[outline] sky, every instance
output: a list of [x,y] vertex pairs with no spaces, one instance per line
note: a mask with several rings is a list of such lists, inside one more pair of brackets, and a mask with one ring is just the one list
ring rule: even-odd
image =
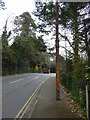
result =
[[[7,9],[3,10],[0,10],[0,37],[2,34],[2,32],[5,25],[6,20],[8,19],[7,26],[7,31],[13,30],[14,26],[14,20],[15,16],[19,16],[20,15],[24,12],[28,11],[32,16],[33,17],[35,16],[33,15],[32,14],[32,13],[35,8],[35,0],[2,0],[5,4],[5,8]],[[12,44],[13,38],[13,33],[10,39],[11,39],[9,42],[10,46]]]
[[[24,12],[28,11],[32,16],[33,17],[35,17],[31,14],[35,8],[35,0],[2,0],[5,2],[6,8],[5,10],[0,10],[0,36],[2,33],[3,28],[5,25],[5,23],[8,17],[8,26],[7,24],[8,31],[12,29],[13,29],[13,23],[15,16],[17,16],[23,13]],[[55,41],[53,40],[52,42],[51,39],[47,36],[44,37],[46,42],[47,42],[47,45],[51,47],[55,45]],[[63,42],[59,43],[64,45],[66,43],[61,43]],[[10,45],[12,42],[13,41],[10,41]],[[61,52],[62,51],[63,53],[63,50],[59,51]]]
[[[32,15],[33,10],[34,12],[35,6],[35,0],[2,0],[4,1],[6,6],[5,5],[6,9],[4,10],[0,10],[0,36],[2,33],[3,28],[5,25],[5,23],[8,17],[8,24],[7,25],[8,31],[12,29],[13,29],[14,25],[13,23],[15,16],[17,16],[23,13],[24,12],[28,11],[32,16],[33,19],[34,17],[35,19],[34,15]],[[51,45],[51,43],[53,47],[54,41],[52,44],[50,40],[50,44],[48,41],[48,45]],[[43,37],[47,40],[46,41],[48,40],[48,36]],[[11,40],[10,45],[12,42]]]
[[0,10],[0,33],[2,29],[5,24],[6,19],[8,18],[9,21],[12,22],[15,16],[22,14],[22,13],[27,11],[31,13],[35,8],[35,3],[34,5],[35,1],[36,0],[2,0],[5,2],[6,8],[5,10]]

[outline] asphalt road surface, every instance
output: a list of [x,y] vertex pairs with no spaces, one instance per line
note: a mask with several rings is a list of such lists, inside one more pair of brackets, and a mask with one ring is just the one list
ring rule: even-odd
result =
[[39,73],[41,74],[36,73],[32,73],[30,74],[23,74],[19,75],[7,76],[2,78],[2,118],[15,118],[15,117],[23,106],[27,101],[29,98],[40,84],[45,80],[48,80],[51,76],[55,76],[55,74],[47,74]]

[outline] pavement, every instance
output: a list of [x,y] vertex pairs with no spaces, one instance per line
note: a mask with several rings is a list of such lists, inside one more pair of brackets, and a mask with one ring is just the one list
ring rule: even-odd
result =
[[56,90],[55,85],[56,87],[55,78],[56,77],[51,77],[50,79],[46,80],[40,91],[40,93],[38,97],[39,98],[31,116],[31,118],[62,118],[60,119],[64,118],[73,119],[73,120],[77,119],[81,120],[80,119],[76,114],[72,112],[70,107],[67,103],[66,98],[66,96],[62,87],[61,86],[60,95],[60,101],[57,101],[56,98]]

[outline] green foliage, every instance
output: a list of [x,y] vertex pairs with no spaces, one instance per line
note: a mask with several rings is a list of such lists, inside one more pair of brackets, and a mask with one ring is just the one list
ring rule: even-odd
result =
[[[15,40],[15,41],[11,47],[8,47],[8,46],[2,50],[3,52],[2,51],[3,57],[3,74],[12,74],[14,73],[12,72],[16,73],[31,72],[35,72],[33,71],[36,64],[40,63],[42,58],[41,58],[43,50],[45,53],[46,49],[45,45],[42,38],[42,41],[39,39],[29,36],[25,37],[21,36],[17,36]],[[40,45],[42,49],[39,49],[38,46],[35,45],[38,44],[39,41],[39,45]],[[7,72],[8,70],[8,73]]]
[[[90,33],[89,29],[90,27],[90,23],[89,25],[90,20],[88,17],[90,14],[89,7],[90,9],[90,3],[82,2],[65,2],[63,3],[59,3],[59,20],[58,18],[59,23],[63,28],[64,29],[66,28],[70,30],[72,34],[73,37],[72,42],[68,39],[67,40],[70,45],[72,48],[73,53],[71,58],[69,58],[66,60],[66,64],[61,63],[60,67],[62,80],[61,81],[70,92],[71,90],[72,96],[73,94],[73,99],[77,101],[84,110],[85,106],[85,82],[87,78],[89,80],[90,71],[89,73],[85,72],[85,67],[86,63],[90,68],[90,40],[88,37],[89,33]],[[34,15],[36,15],[41,22],[39,25],[40,31],[45,33],[46,29],[47,24],[51,29],[48,30],[51,30],[54,29],[55,25],[55,21],[56,17],[55,12],[55,4],[50,2],[42,4],[40,2],[36,4],[36,12],[35,10]],[[81,56],[82,54],[83,52],[85,56],[85,51],[87,54],[87,59],[84,55],[83,59]],[[68,35],[67,36],[67,32],[65,37],[64,35],[65,40],[66,39]],[[52,31],[48,32],[50,33]],[[81,52],[82,50],[82,53]]]
[[14,21],[15,26],[16,24],[16,29],[15,27],[14,32],[16,32],[18,34],[20,32],[21,32],[20,35],[25,37],[26,36],[32,35],[33,37],[35,35],[36,25],[34,21],[29,13],[30,12],[25,12],[19,16],[16,16],[15,20]]
[[35,43],[35,48],[36,46],[38,50],[42,52],[45,52],[47,47],[44,42],[41,36],[39,37],[38,38]]
[[[43,34],[43,32],[47,34],[49,34],[51,32],[51,28],[52,30],[55,26],[55,4],[54,6],[53,2],[49,2],[41,4],[43,3],[41,2],[36,2],[36,9],[33,13],[37,18],[38,16],[38,19],[42,22],[38,23],[39,32],[42,32]],[[48,29],[47,28],[46,30],[47,26],[49,26]]]
[[[89,22],[90,20],[88,21],[89,18],[86,19],[85,17],[87,14],[90,15],[89,10],[90,9],[85,9],[90,7],[90,3],[65,3],[62,5],[61,12],[61,17],[60,15],[61,20],[61,24],[62,26],[71,30],[72,30],[73,38],[72,44],[71,42],[69,42],[71,47],[72,47],[73,53],[72,61],[72,65],[71,72],[67,70],[67,72],[66,76],[64,72],[63,77],[63,82],[62,82],[66,87],[66,88],[70,90],[73,96],[73,99],[77,101],[82,109],[85,110],[85,87],[86,81],[90,81],[90,76],[89,78],[90,73],[86,72],[85,67],[85,66],[87,63],[89,67],[90,65],[90,56],[89,43],[90,41],[88,37],[89,33]],[[80,53],[81,50],[85,55],[85,50],[87,54],[87,58],[86,59],[84,55],[84,59],[83,59],[79,56],[83,53]],[[70,75],[70,80],[68,83],[67,76]],[[69,82],[69,87],[67,87],[68,85]],[[68,65],[67,69],[69,67]],[[88,61],[88,63],[86,62]],[[87,59],[88,57],[88,60]],[[87,79],[89,80],[86,80]]]
[[[6,30],[4,32],[2,36],[3,42],[3,68],[6,72],[3,72],[3,74],[7,74],[7,71],[10,73],[14,71],[14,72],[18,73],[23,72],[34,72],[34,69],[36,65],[40,67],[41,65],[47,61],[49,67],[55,72],[55,59],[51,64],[48,58],[51,57],[47,54],[45,54],[46,50],[46,46],[41,36],[37,38],[35,34],[36,28],[39,28],[39,31],[42,32],[49,33],[54,30],[56,25],[55,20],[56,20],[55,13],[55,6],[53,2],[43,3],[37,2],[36,5],[36,11],[34,11],[34,15],[37,16],[40,21],[38,27],[36,25],[30,14],[27,12],[25,12],[19,16],[16,17],[15,20],[16,29],[14,31],[17,35],[13,44],[11,47],[8,47],[7,41],[8,37],[7,39],[8,34]],[[70,30],[71,30],[73,38],[71,43],[71,41],[67,39],[68,42],[72,48],[73,53],[71,58],[67,54],[66,62],[62,56],[60,59],[60,64],[61,78],[62,76],[61,83],[72,93],[73,99],[77,101],[84,110],[85,106],[85,86],[86,82],[90,82],[90,40],[88,36],[90,32],[89,27],[90,29],[90,23],[89,25],[90,19],[87,17],[90,15],[89,11],[90,5],[90,3],[86,2],[74,3],[76,2],[68,2],[70,3],[64,2],[66,3],[59,3],[59,17],[58,22],[59,20],[59,25],[63,26],[64,30],[66,28]],[[84,53],[84,57],[81,57],[82,53]],[[89,67],[85,68],[86,64]],[[85,52],[87,55],[87,57],[85,57]],[[67,34],[64,38],[66,39]],[[49,29],[47,31],[46,27],[47,28]],[[41,67],[39,70],[41,71]]]
[[10,46],[8,46],[8,39],[11,34],[11,32],[8,33],[7,30],[7,20],[4,29],[4,31],[2,35],[2,58],[3,64],[2,62],[3,71],[2,75],[11,74],[27,72],[34,72],[34,69],[37,64],[40,64],[43,56],[43,52],[47,52],[46,51],[47,48],[43,39],[41,36],[37,38],[35,35],[35,30],[36,26],[33,19],[32,19],[30,14],[27,12],[25,12],[19,16],[16,17],[15,20],[16,29],[14,31],[17,35],[14,40],[13,44]]

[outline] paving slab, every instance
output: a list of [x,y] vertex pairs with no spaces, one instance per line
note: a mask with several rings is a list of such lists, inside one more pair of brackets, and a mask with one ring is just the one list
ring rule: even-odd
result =
[[39,97],[38,101],[31,116],[31,118],[72,118],[74,120],[74,119],[78,119],[80,120],[76,114],[72,112],[70,107],[69,106],[66,101],[66,100],[65,96],[66,97],[62,88],[60,90],[60,101],[57,101],[56,98],[56,84],[55,77],[51,77],[50,79],[46,80],[46,81],[42,87],[40,91],[40,93],[38,97]]

